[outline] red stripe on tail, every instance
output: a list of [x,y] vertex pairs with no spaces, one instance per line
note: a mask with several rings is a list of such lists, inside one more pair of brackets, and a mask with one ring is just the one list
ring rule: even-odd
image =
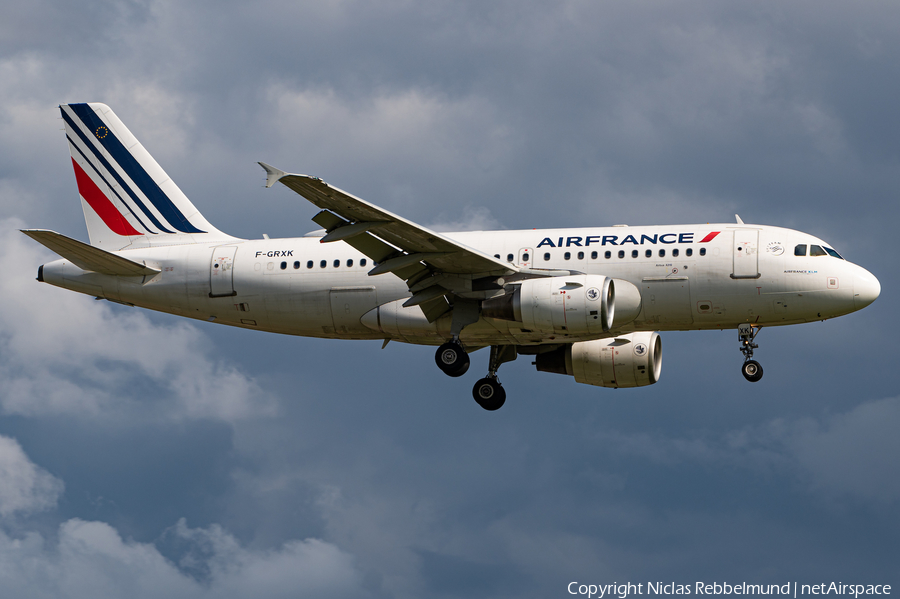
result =
[[93,181],[73,158],[72,161],[75,173],[79,193],[109,228],[115,233],[122,236],[141,235],[120,213],[105,194],[101,191]]

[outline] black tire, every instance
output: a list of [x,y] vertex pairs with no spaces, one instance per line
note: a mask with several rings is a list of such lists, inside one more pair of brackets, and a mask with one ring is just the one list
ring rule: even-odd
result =
[[453,377],[459,377],[466,373],[469,367],[470,362],[468,354],[458,343],[449,342],[440,346],[435,355],[435,360],[438,367],[447,375]]
[[473,388],[473,397],[478,404],[484,409],[488,411],[494,411],[500,409],[504,404],[506,400],[506,394],[500,383],[496,379],[490,378],[483,378],[478,381]]
[[756,360],[749,360],[743,364],[741,371],[746,380],[750,382],[758,382],[763,376],[763,368]]

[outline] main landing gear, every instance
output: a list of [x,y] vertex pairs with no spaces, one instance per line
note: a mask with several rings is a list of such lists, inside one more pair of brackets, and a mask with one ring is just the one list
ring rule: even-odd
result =
[[[474,400],[484,409],[490,411],[496,411],[505,404],[506,394],[497,377],[497,371],[502,363],[508,362],[516,359],[517,355],[516,347],[512,345],[491,346],[489,369],[487,376],[476,382],[472,392]],[[468,370],[470,363],[469,356],[456,338],[439,347],[434,358],[438,366],[445,374],[455,377],[462,376]]]
[[469,356],[457,339],[454,339],[449,342],[445,343],[438,348],[435,357],[436,364],[447,375],[453,377],[459,377],[466,373],[470,364]]
[[473,389],[473,398],[484,410],[495,411],[502,407],[506,400],[506,392],[502,387],[497,376],[497,371],[502,363],[508,362],[516,359],[517,355],[516,347],[512,345],[504,345],[502,346],[491,346],[491,351],[489,363],[489,371],[487,376],[477,381]]
[[758,345],[753,342],[761,329],[760,327],[755,328],[749,324],[742,324],[738,326],[739,340],[741,343],[740,351],[744,354],[745,360],[741,370],[745,379],[751,382],[757,382],[763,377],[763,369],[759,362],[752,359],[753,355],[753,350],[758,348]]

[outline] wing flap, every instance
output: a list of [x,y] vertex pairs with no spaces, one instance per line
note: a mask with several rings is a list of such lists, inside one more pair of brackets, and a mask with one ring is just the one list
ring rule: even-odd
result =
[[127,276],[142,276],[158,274],[160,270],[128,259],[49,230],[32,229],[20,231],[43,245],[55,253],[71,262],[81,269],[108,275]]

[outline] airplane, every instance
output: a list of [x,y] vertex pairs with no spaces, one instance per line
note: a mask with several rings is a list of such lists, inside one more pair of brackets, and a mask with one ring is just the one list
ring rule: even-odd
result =
[[746,224],[736,214],[734,223],[649,226],[625,226],[437,233],[341,190],[315,177],[288,173],[262,162],[268,188],[279,182],[321,209],[311,220],[321,228],[296,239],[242,239],[220,232],[203,216],[109,107],[99,102],[60,105],[90,244],[48,230],[28,229],[21,231],[62,257],[39,267],[36,280],[109,301],[242,328],[318,338],[378,340],[437,346],[436,367],[453,378],[468,371],[471,351],[490,347],[487,375],[476,382],[472,394],[478,405],[491,412],[503,406],[507,396],[496,374],[501,365],[523,355],[533,357],[536,370],[572,376],[577,383],[613,388],[631,388],[655,384],[660,378],[662,359],[661,331],[737,329],[744,378],[755,383],[763,377],[763,368],[753,357],[761,328],[830,319],[862,309],[879,297],[881,284],[869,271],[848,261],[823,240],[803,232],[774,226]]

